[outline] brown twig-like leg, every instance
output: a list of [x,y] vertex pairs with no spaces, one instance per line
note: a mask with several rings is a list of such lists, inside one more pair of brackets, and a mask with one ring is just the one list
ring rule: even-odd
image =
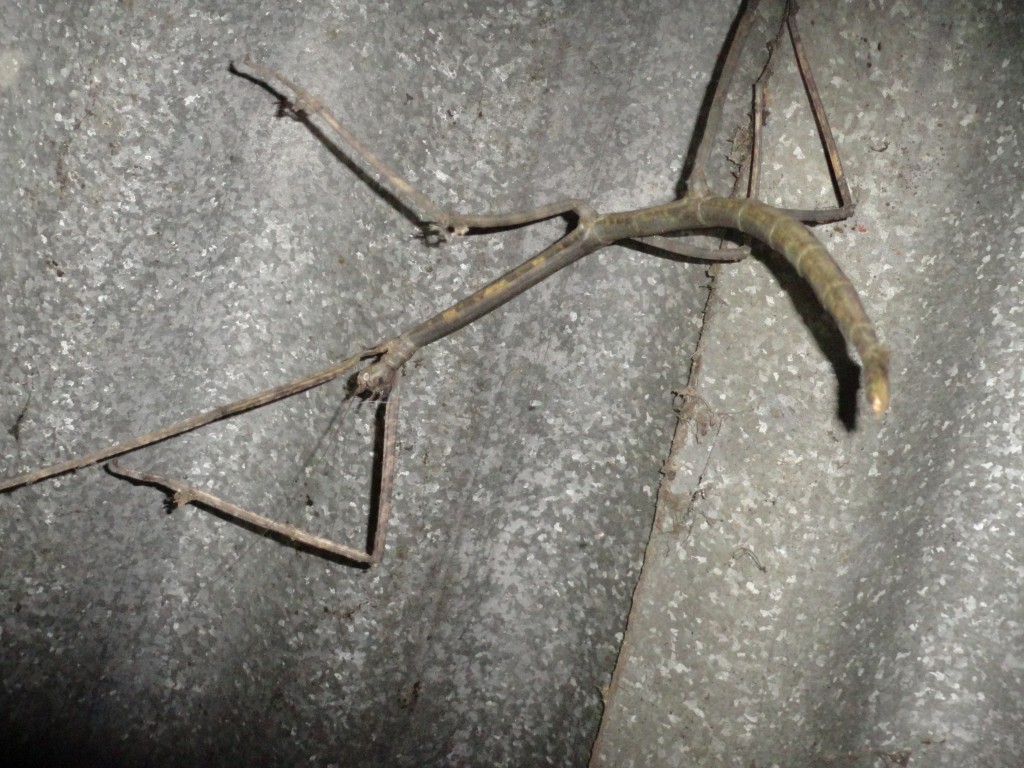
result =
[[[741,261],[750,255],[749,249],[742,247],[702,247],[691,245],[680,239],[672,236],[653,235],[641,238],[636,238],[634,242],[658,249],[682,258],[702,262],[733,263]],[[634,240],[626,240],[627,243]]]
[[45,467],[0,481],[0,492],[4,492],[107,460],[197,429],[219,420],[264,406],[322,385],[350,371],[368,355],[360,354],[351,357],[326,369],[246,398],[201,413],[163,428],[68,461]]
[[792,0],[793,11],[787,15],[787,23],[796,59],[811,105],[820,137],[825,147],[826,156],[840,204],[839,208],[817,211],[785,210],[788,214],[806,223],[826,223],[845,219],[854,214],[855,204],[842,165],[837,145],[831,130],[830,124],[800,38],[797,23],[797,0]]
[[377,511],[374,534],[369,550],[365,552],[309,533],[301,528],[276,521],[175,479],[126,467],[115,461],[106,464],[106,469],[114,475],[141,483],[156,486],[172,492],[171,501],[176,509],[190,503],[197,503],[217,511],[228,517],[281,537],[320,553],[344,558],[371,566],[379,564],[384,553],[396,471],[395,453],[398,409],[398,384],[396,380],[384,405],[384,427],[380,485],[377,502]]
[[761,163],[761,145],[763,134],[764,120],[767,114],[765,102],[765,93],[775,68],[775,58],[790,15],[797,12],[793,2],[787,2],[784,8],[782,21],[774,38],[768,43],[768,55],[763,68],[753,85],[753,103],[751,113],[751,147],[747,188],[747,196],[754,199],[759,197]]
[[[707,168],[719,131],[727,96],[753,23],[760,0],[749,0],[746,8],[737,23],[717,80],[713,85],[714,93],[706,115],[690,174],[686,181],[687,195],[695,197],[712,195],[707,178]],[[640,242],[682,257],[711,262],[738,262],[749,256],[749,249],[732,247],[706,248],[690,245],[678,236],[655,235],[635,239]],[[681,233],[685,236],[691,233]]]
[[[807,224],[820,224],[845,220],[854,214],[855,206],[831,127],[799,35],[797,17],[799,8],[794,0],[787,3],[785,25],[788,29],[795,57],[821,140],[824,146],[826,160],[839,204],[838,207],[823,209],[779,209],[784,213]],[[753,115],[754,126],[750,186],[750,196],[756,198],[759,180],[762,129],[765,112],[765,87],[774,67],[771,55],[764,71],[755,83]],[[773,46],[777,46],[781,39],[782,27],[779,34]]]
[[[765,114],[765,92],[775,66],[775,59],[783,34],[788,30],[798,68],[826,154],[826,159],[840,206],[826,209],[778,209],[805,224],[817,224],[841,221],[853,215],[855,207],[830,124],[799,35],[797,19],[799,9],[795,0],[789,0],[783,12],[783,18],[769,47],[769,52],[761,73],[754,83],[751,132],[752,136],[747,193],[748,198],[758,199],[761,168],[761,151]],[[720,73],[687,185],[690,194],[698,196],[711,194],[706,174],[706,169],[720,125],[728,91],[738,67],[739,57],[751,29],[760,0],[751,0],[739,21]],[[650,236],[636,240],[683,257],[714,262],[736,262],[749,256],[748,249],[734,248],[711,249],[691,246],[673,236]]]
[[319,115],[350,149],[345,155],[360,164],[362,170],[396,197],[398,201],[417,217],[424,226],[434,226],[443,229],[448,226],[447,215],[427,197],[414,188],[397,172],[390,167],[352,133],[345,128],[323,104],[320,99],[312,96],[302,88],[283,75],[256,62],[247,55],[243,63],[265,79],[278,81],[294,93],[293,107],[296,112]]
[[279,82],[293,93],[292,108],[298,113],[319,116],[350,150],[345,156],[357,161],[362,170],[391,193],[404,206],[415,215],[428,231],[442,239],[465,234],[470,230],[480,230],[519,227],[569,213],[581,214],[581,207],[589,208],[582,200],[568,199],[508,213],[483,215],[467,214],[444,210],[425,195],[416,189],[400,174],[392,168],[342,124],[324,104],[320,98],[312,96],[303,88],[279,72],[263,65],[246,56],[243,63],[263,78]]
[[369,553],[371,565],[379,564],[384,554],[387,529],[390,519],[395,478],[397,473],[396,454],[398,416],[399,407],[398,382],[396,378],[385,403],[384,420],[383,448],[381,466],[380,485],[377,503],[377,517],[372,545]]
[[694,156],[693,166],[687,182],[687,191],[689,195],[702,196],[711,195],[711,190],[707,178],[707,166],[714,148],[714,143],[719,132],[727,94],[739,63],[739,59],[754,20],[759,0],[749,0],[747,7],[737,24],[732,41],[722,66],[711,104],[708,109],[700,142]]
[[345,558],[360,563],[373,564],[379,561],[379,556],[375,559],[371,554],[313,535],[294,526],[277,522],[180,481],[159,475],[139,471],[122,465],[117,462],[110,462],[105,466],[111,474],[137,482],[162,488],[172,492],[171,503],[177,508],[191,503],[204,505],[234,519],[321,553]]

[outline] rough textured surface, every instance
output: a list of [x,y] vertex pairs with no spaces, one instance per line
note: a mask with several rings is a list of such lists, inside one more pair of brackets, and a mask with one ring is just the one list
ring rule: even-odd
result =
[[[1019,3],[850,4],[834,19],[818,4],[803,3],[804,35],[860,203],[856,217],[821,234],[859,287],[893,351],[894,407],[880,423],[864,413],[848,433],[849,391],[837,400],[836,382],[849,367],[829,330],[821,326],[803,288],[772,260],[722,271],[707,331],[701,392],[707,402],[679,432],[659,502],[659,513],[594,765],[618,766],[757,766],[1022,765],[1024,610],[1018,595],[1024,564],[1020,403],[1022,397],[1020,299],[1024,237],[1022,118],[1024,13]],[[768,202],[795,202],[815,190],[800,173],[814,134],[800,119],[800,86],[780,69],[769,132],[777,143]]]
[[[731,8],[689,19],[661,2],[571,4],[308,2],[11,3],[0,25],[0,153],[7,183],[1,186],[0,463],[6,473],[89,450],[312,371],[420,320],[526,258],[560,233],[559,223],[429,250],[413,239],[414,227],[297,122],[275,118],[276,103],[265,90],[228,72],[228,59],[250,52],[322,96],[353,130],[442,204],[474,211],[502,210],[573,194],[610,209],[670,198]],[[419,354],[404,380],[396,509],[384,565],[369,573],[301,554],[191,507],[165,515],[163,496],[92,469],[0,497],[0,701],[4,742],[27,754],[103,764],[567,765],[585,763],[602,711],[599,688],[609,680],[654,511],[658,474],[675,427],[671,391],[683,379],[700,324],[706,269],[615,248],[590,258],[473,327]],[[180,476],[259,511],[354,544],[366,536],[370,410],[345,410],[339,385],[126,458],[124,463]]]
[[[736,9],[688,2],[432,3],[426,8],[367,2],[77,2],[37,4],[8,0],[0,14],[0,168],[0,463],[8,473],[69,456],[323,367],[457,299],[557,236],[557,223],[430,251],[411,239],[413,227],[298,123],[275,119],[273,98],[226,68],[247,51],[298,78],[441,205],[494,211],[573,194],[608,210],[672,197],[705,86]],[[598,765],[881,765],[1021,763],[1021,540],[1019,265],[1023,249],[1021,11],[1016,3],[832,5],[804,2],[805,39],[860,205],[855,219],[821,233],[859,288],[895,355],[893,412],[879,423],[864,414],[850,432],[852,367],[803,288],[770,257],[722,270],[707,328],[701,393],[709,406],[676,438],[655,533],[594,760]],[[92,469],[0,497],[0,706],[3,740],[26,759],[74,764],[583,765],[591,748],[651,523],[660,468],[674,428],[671,390],[683,384],[704,308],[706,270],[615,248],[584,261],[489,318],[420,354],[404,379],[397,503],[386,562],[371,573],[315,559],[189,507],[166,516],[160,495]],[[365,536],[371,417],[366,408],[347,410],[338,385],[125,459],[186,478],[265,513],[350,542]],[[781,68],[773,96],[766,200],[819,204],[828,198],[795,72]]]

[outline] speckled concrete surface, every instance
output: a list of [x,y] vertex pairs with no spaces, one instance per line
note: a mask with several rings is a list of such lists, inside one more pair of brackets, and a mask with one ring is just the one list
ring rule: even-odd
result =
[[[671,198],[708,78],[734,9],[681,13],[667,2],[526,4],[434,2],[425,7],[367,2],[7,2],[0,10],[0,158],[7,183],[0,187],[0,461],[6,474],[97,447],[325,366],[432,313],[521,260],[558,234],[557,223],[430,251],[412,238],[414,227],[297,123],[279,118],[267,92],[227,71],[229,59],[251,52],[323,96],[355,131],[441,203],[469,210],[500,210],[574,194],[609,209]],[[385,564],[369,573],[296,552],[190,507],[165,515],[163,496],[92,469],[0,497],[0,707],[4,748],[49,764],[579,765],[586,761],[602,712],[600,687],[609,681],[654,512],[659,473],[675,424],[671,391],[684,378],[704,302],[706,270],[617,248],[589,258],[481,323],[421,353],[404,378],[396,507]],[[370,413],[344,409],[340,385],[131,456],[126,463],[174,474],[277,518],[352,542],[365,535]]]
[[[893,411],[879,423],[861,415],[850,432],[852,367],[800,285],[770,258],[722,270],[705,333],[704,410],[676,438],[655,532],[593,762],[600,765],[1012,765],[1020,762],[1022,613],[1018,600],[1020,476],[1018,284],[1024,232],[1021,191],[1021,8],[1013,3],[831,5],[805,1],[805,40],[860,204],[856,218],[821,234],[859,287],[895,354]],[[248,51],[298,77],[442,205],[493,211],[575,194],[607,210],[671,198],[710,71],[736,9],[692,3],[431,3],[429,8],[324,0],[301,3],[119,2],[31,4],[9,0],[0,13],[0,162],[10,183],[0,186],[0,463],[10,472],[83,451],[325,366],[455,300],[558,235],[557,224],[429,251],[410,238],[414,228],[296,122],[275,119],[271,96],[227,71],[227,61]],[[0,497],[0,707],[8,756],[71,764],[583,765],[592,747],[650,528],[661,468],[675,423],[671,390],[683,384],[705,304],[706,270],[615,248],[582,262],[479,324],[421,353],[404,380],[399,483],[386,563],[369,573],[310,557],[188,507],[167,516],[158,491],[125,485],[96,468]],[[338,385],[130,457],[131,463],[179,475],[266,513],[351,542],[365,535],[370,413],[346,408]],[[793,70],[781,69],[773,97],[766,199],[819,203],[826,192]]]
[[[805,37],[860,205],[856,217],[821,234],[858,286],[894,353],[892,410],[880,423],[863,414],[848,433],[836,387],[849,365],[816,317],[804,289],[771,259],[723,271],[707,332],[704,374],[697,387],[708,403],[678,434],[659,502],[659,516],[593,764],[613,766],[1007,766],[1024,764],[1024,608],[1018,595],[1024,565],[1022,475],[1020,287],[1024,278],[1024,151],[1020,126],[1024,111],[1023,10],[1020,3],[849,3],[834,17],[828,4],[804,3]],[[791,201],[801,196],[801,160],[813,134],[799,125],[799,86],[781,70],[772,109],[777,168],[769,201]]]

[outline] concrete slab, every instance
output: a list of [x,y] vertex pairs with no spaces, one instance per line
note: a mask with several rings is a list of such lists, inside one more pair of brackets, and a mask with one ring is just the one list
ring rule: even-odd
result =
[[[319,93],[357,133],[443,204],[473,211],[507,209],[575,194],[608,209],[670,198],[731,8],[689,16],[660,2],[520,5],[441,2],[423,6],[321,1],[300,4],[187,2],[5,3],[2,22],[3,184],[0,460],[8,473],[92,449],[320,368],[424,318],[526,258],[559,234],[558,223],[430,251],[412,238],[414,226],[297,123],[279,118],[269,94],[228,72],[229,60],[250,52]],[[385,565],[370,573],[310,557],[190,507],[165,515],[163,496],[91,469],[0,498],[4,741],[34,760],[102,764],[581,764],[590,750],[654,511],[658,474],[674,425],[671,390],[681,382],[700,324],[706,270],[613,248],[570,269],[492,317],[419,355],[404,380],[396,509]],[[124,463],[176,475],[267,514],[349,542],[366,536],[372,413],[346,410],[337,386],[129,457]]]
[[[850,367],[832,331],[822,325],[805,289],[771,258],[722,271],[705,337],[704,370],[696,388],[706,400],[690,423],[681,423],[659,498],[659,513],[593,765],[617,766],[718,765],[746,766],[1019,765],[1024,759],[1021,741],[1024,637],[1018,587],[1022,560],[1021,429],[1015,406],[1021,400],[1019,299],[1024,236],[1020,118],[1024,80],[1019,47],[1024,18],[1020,4],[843,6],[803,3],[805,39],[860,203],[853,220],[818,231],[858,286],[893,351],[893,408],[880,423],[862,414],[849,432],[851,387],[839,388]],[[812,133],[799,123],[801,94],[794,70],[780,69],[769,128],[777,143],[769,202],[797,201],[817,189],[802,172]]]
[[[474,326],[422,352],[403,380],[398,489],[386,563],[370,573],[311,557],[189,507],[165,515],[162,495],[90,470],[0,497],[0,710],[12,759],[47,764],[584,765],[604,713],[597,765],[1014,764],[1020,761],[1021,608],[1014,589],[1022,555],[1013,530],[1021,512],[1017,296],[1022,248],[1020,8],[1012,4],[833,8],[804,2],[805,40],[860,204],[856,218],[822,235],[859,288],[895,354],[893,411],[881,422],[849,416],[854,370],[800,285],[769,257],[722,271],[705,334],[704,435],[682,424],[661,492],[658,477],[675,425],[671,390],[684,384],[707,296],[706,270],[617,248],[589,258]],[[0,160],[10,183],[0,186],[0,464],[9,473],[100,446],[325,366],[436,311],[552,241],[557,224],[429,251],[411,238],[413,226],[296,122],[275,119],[273,99],[226,68],[246,51],[298,78],[442,205],[495,211],[574,194],[608,210],[672,198],[711,70],[736,9],[695,3],[395,4],[315,0],[305,3],[109,2],[33,4],[11,0],[0,14]],[[187,479],[277,518],[349,541],[365,536],[372,414],[346,407],[337,385],[125,459]],[[767,200],[819,202],[826,193],[794,71],[780,70],[774,96]],[[646,565],[607,709],[602,704],[646,548]]]

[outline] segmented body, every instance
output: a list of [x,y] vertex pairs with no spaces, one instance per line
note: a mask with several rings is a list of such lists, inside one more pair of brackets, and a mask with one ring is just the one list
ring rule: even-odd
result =
[[854,286],[823,245],[805,225],[778,210],[754,200],[711,199],[697,202],[697,218],[706,225],[731,227],[760,240],[784,257],[810,286],[847,341],[855,348],[863,364],[865,394],[875,413],[880,414],[887,410],[889,397],[888,371],[889,353],[879,339]]
[[370,353],[382,356],[358,375],[359,389],[380,396],[387,395],[398,369],[419,349],[475,321],[559,270],[615,241],[673,232],[709,228],[732,228],[761,241],[782,255],[808,283],[847,341],[857,350],[864,366],[865,392],[874,412],[881,414],[888,406],[888,352],[882,345],[852,283],[835,262],[825,247],[806,226],[781,211],[754,200],[710,197],[689,197],[659,206],[601,215],[587,207],[576,229],[523,264],[464,299],[404,333],[375,347]]

